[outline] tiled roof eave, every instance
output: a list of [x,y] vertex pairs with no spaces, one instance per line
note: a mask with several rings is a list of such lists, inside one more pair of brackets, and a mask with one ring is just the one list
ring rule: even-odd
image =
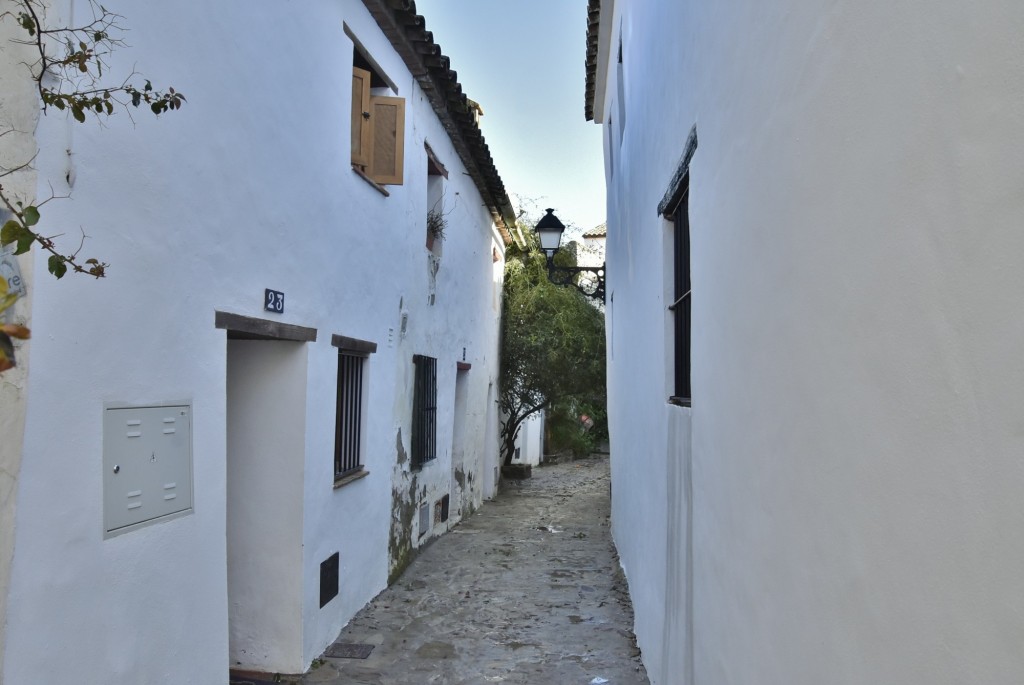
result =
[[433,40],[432,33],[426,30],[424,17],[416,14],[415,2],[411,0],[363,0],[365,5],[419,84],[452,141],[453,145],[488,207],[507,245],[513,241],[511,230],[515,224],[515,213],[482,134],[473,115],[472,108],[457,79],[457,72],[450,69],[450,61]]
[[601,0],[589,0],[588,6],[586,39],[585,116],[587,121],[592,121],[594,117],[594,110],[596,91],[597,67],[601,5]]

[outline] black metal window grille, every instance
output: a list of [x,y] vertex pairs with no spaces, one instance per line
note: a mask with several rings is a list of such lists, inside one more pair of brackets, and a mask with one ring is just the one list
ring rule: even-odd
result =
[[670,308],[674,316],[674,377],[673,400],[683,404],[689,404],[691,400],[691,300],[690,247],[690,232],[688,216],[688,187],[684,192],[675,210],[673,219],[674,283],[674,301]]
[[335,471],[335,479],[361,469],[361,436],[362,414],[363,372],[365,356],[339,351],[336,416]]
[[417,468],[436,457],[437,389],[436,358],[421,355],[414,355],[415,378],[412,435],[412,453],[411,458],[413,468]]

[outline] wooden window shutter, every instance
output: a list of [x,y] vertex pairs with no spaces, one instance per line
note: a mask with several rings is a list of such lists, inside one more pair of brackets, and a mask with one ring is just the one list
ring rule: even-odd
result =
[[403,181],[405,100],[399,97],[370,96],[370,105],[372,132],[372,152],[367,173],[376,183],[401,185]]
[[372,137],[372,128],[370,119],[363,113],[370,113],[370,90],[371,76],[370,72],[353,66],[352,95],[351,158],[352,164],[361,166],[365,170],[370,164]]

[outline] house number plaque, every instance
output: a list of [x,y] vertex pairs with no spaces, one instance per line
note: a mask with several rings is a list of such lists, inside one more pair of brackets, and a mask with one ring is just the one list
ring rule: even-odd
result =
[[265,289],[265,304],[264,309],[271,312],[280,313],[284,312],[284,292],[269,289]]

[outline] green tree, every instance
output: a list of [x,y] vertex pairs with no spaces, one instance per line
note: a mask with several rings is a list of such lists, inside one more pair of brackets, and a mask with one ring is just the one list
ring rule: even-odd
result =
[[[533,231],[523,222],[523,233],[528,236],[526,250],[510,247],[507,255],[502,323],[501,370],[499,405],[503,415],[500,438],[502,463],[508,465],[513,458],[515,441],[524,420],[533,414],[556,403],[605,407],[606,387],[605,331],[603,314],[574,288],[554,285],[547,280],[544,254],[537,247]],[[556,254],[556,262],[568,266],[574,261],[571,250]]]
[[[605,400],[602,396],[598,401],[583,400],[571,398],[553,403],[548,409],[545,421],[547,449],[554,453],[572,452],[575,457],[584,456],[595,452],[608,437],[607,424],[607,413]],[[585,422],[584,417],[590,421]]]

